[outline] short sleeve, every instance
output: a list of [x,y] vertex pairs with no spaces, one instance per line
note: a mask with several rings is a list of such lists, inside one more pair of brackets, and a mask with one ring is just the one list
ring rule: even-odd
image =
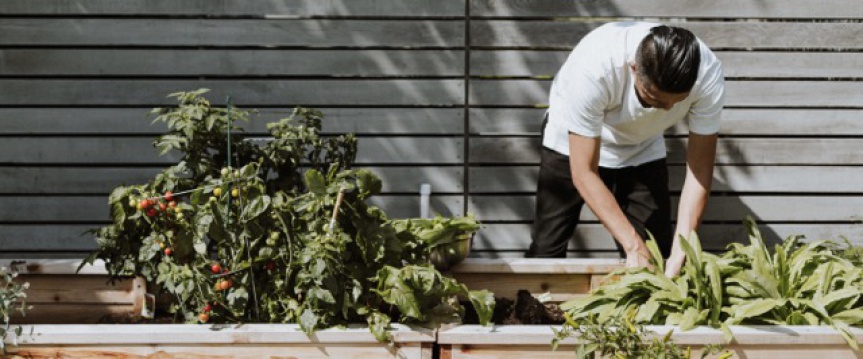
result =
[[698,97],[693,103],[686,117],[689,131],[698,134],[705,135],[718,133],[720,129],[720,119],[725,100],[725,86],[724,77],[720,62],[713,56],[712,63],[707,67],[703,77],[704,79],[699,89]]
[[[605,83],[606,71],[595,61],[595,57],[585,56],[581,59],[575,59],[565,66],[555,79],[550,96],[549,119],[562,129],[584,136],[593,138],[600,137],[606,108],[610,100],[610,93]],[[572,56],[578,56],[577,52]]]

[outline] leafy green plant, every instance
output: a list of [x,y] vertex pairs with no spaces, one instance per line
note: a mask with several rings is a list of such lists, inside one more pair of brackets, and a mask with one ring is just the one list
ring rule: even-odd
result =
[[[598,353],[599,357],[620,359],[639,358],[650,359],[657,358],[680,359],[689,359],[691,355],[691,347],[681,348],[670,339],[674,331],[670,331],[660,338],[654,333],[648,331],[640,324],[632,322],[633,312],[625,317],[615,316],[602,321],[595,315],[574,319],[565,313],[566,321],[560,330],[555,330],[555,336],[552,343],[553,349],[557,349],[561,341],[569,337],[575,336],[579,338],[580,342],[575,351],[577,358],[582,359],[594,358]],[[722,346],[716,345],[708,345],[701,349],[700,358],[705,358],[718,353],[717,359],[726,359],[732,356],[731,352],[724,350]]]
[[[386,339],[386,327],[394,314],[402,321],[433,325],[446,320],[434,312],[445,307],[450,313],[462,313],[460,303],[449,299],[459,295],[471,298],[478,311],[491,313],[493,302],[486,299],[487,293],[473,292],[427,267],[430,244],[424,239],[397,227],[379,208],[365,204],[367,199],[381,192],[381,180],[366,169],[350,169],[356,156],[356,139],[351,135],[328,137],[321,136],[322,114],[316,110],[297,108],[291,117],[268,125],[271,141],[247,141],[234,120],[248,120],[248,111],[212,107],[199,91],[170,94],[179,100],[179,107],[155,109],[156,121],[168,124],[169,133],[158,138],[154,144],[164,152],[177,151],[183,154],[179,163],[166,169],[147,184],[118,187],[109,197],[114,224],[93,231],[99,246],[81,266],[101,257],[112,276],[141,275],[173,297],[167,311],[185,322],[297,322],[306,332],[365,320],[379,339]],[[446,316],[447,321],[458,321],[460,316]],[[401,312],[390,310],[395,305]]]
[[0,324],[0,355],[5,351],[5,341],[10,332],[15,334],[15,338],[20,337],[23,329],[19,326],[12,328],[10,321],[11,317],[16,310],[20,312],[22,316],[26,315],[26,311],[29,307],[26,304],[26,290],[30,287],[28,282],[21,283],[16,280],[18,273],[13,269],[8,269],[5,267],[0,267],[0,277],[3,281],[0,287],[0,312],[3,320]]
[[[799,236],[792,236],[776,246],[774,253],[769,252],[753,220],[747,218],[746,223],[750,245],[732,244],[727,252],[719,256],[702,251],[697,235],[681,239],[681,244],[687,255],[686,263],[679,276],[671,280],[664,276],[661,266],[662,257],[654,254],[655,269],[628,270],[616,273],[621,279],[603,285],[589,296],[563,304],[562,308],[575,318],[585,318],[595,314],[600,321],[634,311],[633,323],[679,325],[683,331],[698,325],[707,325],[722,329],[730,339],[729,325],[748,324],[829,325],[836,329],[855,350],[859,346],[849,333],[849,326],[863,324],[863,270],[849,258],[857,258],[858,251],[850,249],[843,249],[833,242],[825,241],[801,243]],[[651,242],[650,246],[655,254],[655,243]]]

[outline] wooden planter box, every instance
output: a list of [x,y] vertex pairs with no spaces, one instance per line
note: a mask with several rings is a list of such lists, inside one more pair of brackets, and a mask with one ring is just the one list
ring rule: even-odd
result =
[[433,330],[415,329],[402,325],[394,325],[392,332],[394,344],[378,342],[366,327],[321,330],[308,337],[296,324],[282,324],[199,325],[188,324],[143,324],[121,325],[99,324],[94,325],[25,325],[17,346],[7,346],[7,354],[18,355],[28,358],[117,358],[140,357],[175,358],[258,358],[272,357],[304,359],[309,358],[380,358],[431,359],[435,334]]
[[18,282],[27,282],[31,285],[27,292],[27,304],[33,307],[22,317],[19,312],[10,321],[14,324],[82,324],[98,323],[103,321],[116,322],[128,321],[139,316],[143,308],[146,291],[146,282],[141,278],[131,278],[111,283],[102,263],[91,266],[85,266],[80,273],[75,274],[80,260],[61,259],[63,260],[41,260],[7,261],[0,264],[7,267],[16,269],[19,273]]
[[[735,339],[730,343],[724,343],[723,334],[718,330],[706,327],[699,327],[686,332],[675,331],[672,337],[674,342],[682,346],[691,346],[695,358],[700,357],[699,349],[708,344],[725,344],[726,348],[734,352],[734,358],[758,359],[817,359],[863,358],[863,352],[854,352],[836,331],[828,327],[800,326],[737,326],[731,328]],[[550,344],[553,337],[552,326],[537,325],[533,326],[501,326],[485,327],[474,325],[462,325],[438,332],[438,343],[441,347],[441,359],[452,359],[469,358],[473,359],[492,358],[500,359],[517,358],[574,358],[574,346],[579,342],[574,338],[569,338],[561,344],[557,351],[552,351]],[[662,337],[676,326],[646,326],[647,330]],[[853,334],[858,342],[863,341],[863,330],[854,327]]]
[[548,293],[552,302],[563,302],[586,295],[592,289],[599,285],[610,272],[623,267],[623,262],[619,259],[520,259],[516,258],[490,259],[469,258],[451,269],[450,275],[472,289],[487,289],[493,292],[496,297],[515,299],[518,290],[523,289],[529,290],[535,296]]

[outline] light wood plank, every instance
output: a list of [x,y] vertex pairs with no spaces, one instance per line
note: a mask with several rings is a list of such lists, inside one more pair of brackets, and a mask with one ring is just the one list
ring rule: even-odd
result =
[[[863,57],[860,53],[802,52],[757,52],[721,51],[715,53],[722,63],[724,75],[728,78],[810,78],[814,79],[831,78],[856,78],[863,77]],[[470,52],[471,60],[470,74],[474,76],[493,77],[554,77],[571,52],[567,51],[500,50],[496,51],[478,50]]]
[[[863,152],[857,139],[835,138],[720,138],[717,147],[716,164],[724,165],[852,165],[863,161]],[[487,137],[470,139],[470,164],[539,164],[541,143],[539,138]],[[685,164],[686,140],[681,138],[666,139],[668,163],[674,165]]]
[[[847,179],[863,177],[863,167],[853,166],[719,166],[714,169],[714,178],[712,184],[712,191],[733,192],[741,192],[798,193],[802,192],[815,193],[836,193],[863,192],[863,183]],[[508,166],[506,167],[471,167],[470,172],[470,193],[503,193],[536,192],[539,166]],[[669,168],[670,191],[681,191],[685,176],[685,166],[672,164]]]
[[40,275],[77,275],[77,277],[81,277],[85,276],[107,278],[108,273],[105,267],[105,263],[102,259],[97,260],[91,265],[84,266],[79,272],[77,268],[83,261],[75,259],[34,259],[32,260],[6,260],[0,261],[0,266],[15,269],[20,275],[31,275],[35,276]]
[[[120,185],[143,184],[153,179],[164,167],[105,167],[16,167],[0,167],[0,194],[107,194]],[[358,166],[354,168],[366,168],[374,172],[383,181],[382,193],[398,192],[417,193],[421,184],[430,183],[435,193],[463,192],[463,166],[428,166],[414,165],[389,167]]]
[[114,284],[109,283],[107,276],[69,274],[65,275],[24,274],[19,276],[19,281],[30,283],[30,287],[27,291],[27,303],[34,305],[34,310],[39,310],[37,306],[60,304],[97,304],[116,305],[121,304],[132,305],[141,300],[146,289],[146,282],[129,280],[119,281]]
[[112,0],[5,0],[0,5],[0,13],[11,15],[162,15],[173,16],[177,15],[282,16],[294,17],[325,16],[385,16],[390,17],[463,16],[464,8],[464,0],[429,1],[425,0],[406,0],[395,3],[385,0],[324,1],[316,0],[264,1],[249,2],[182,0],[125,0],[120,2]]
[[[801,135],[818,136],[839,135],[846,136],[863,134],[863,111],[854,109],[780,109],[774,108],[752,109],[726,108],[722,114],[720,133],[726,135]],[[533,109],[513,108],[500,109],[490,108],[474,108],[469,111],[471,133],[478,135],[499,135],[540,136],[542,119],[546,109],[540,108]],[[684,123],[668,129],[667,134],[677,135],[688,134],[688,129]]]
[[[153,138],[123,137],[13,137],[0,142],[0,163],[13,164],[53,163],[58,164],[114,164],[123,165],[134,164],[169,165],[176,164],[180,159],[180,154],[173,151],[163,156],[159,156],[157,150],[152,147]],[[430,137],[368,137],[359,139],[358,146],[357,165],[371,165],[384,163],[397,164],[401,163],[420,164],[456,164],[461,162],[463,151],[462,139],[453,137],[434,138]],[[21,152],[20,148],[28,148],[32,151]]]
[[426,80],[404,79],[400,80],[176,80],[0,80],[0,105],[35,107],[47,105],[102,106],[117,105],[143,107],[176,105],[176,99],[166,97],[169,93],[206,88],[213,90],[206,96],[216,104],[223,104],[226,98],[230,96],[233,104],[240,104],[244,107],[268,106],[289,107],[300,104],[306,107],[324,107],[328,105],[355,106],[446,106],[461,105],[464,99],[463,80]]
[[[111,134],[148,134],[156,136],[164,133],[168,128],[163,124],[152,124],[153,117],[149,113],[151,108],[40,108],[8,108],[0,109],[0,133],[12,135]],[[356,133],[360,135],[369,134],[462,134],[464,125],[464,110],[455,108],[318,108],[323,114],[322,133],[327,134]],[[235,124],[245,129],[247,134],[265,135],[269,133],[266,128],[267,123],[290,117],[294,108],[267,108],[251,114],[249,122],[240,122]],[[213,101],[221,99],[203,95]]]
[[[863,82],[849,81],[726,81],[726,107],[842,107],[855,108],[860,106],[859,101],[855,95],[863,90]],[[548,92],[552,82],[543,80],[475,80],[471,82],[469,100],[472,105],[477,106],[548,107]]]
[[[738,224],[745,216],[750,215],[759,220],[766,221],[836,222],[858,223],[863,217],[863,197],[854,195],[838,196],[770,196],[744,195],[740,196],[712,196],[702,219],[707,222],[714,221],[727,221]],[[511,195],[509,196],[472,196],[469,200],[468,210],[476,214],[477,218],[486,221],[528,221],[534,218],[535,200],[534,195]],[[595,215],[585,207],[580,216],[581,220],[596,221]],[[677,197],[672,195],[672,218],[674,218],[677,205]]]
[[211,46],[219,47],[234,46],[295,46],[320,48],[338,46],[366,47],[371,46],[402,47],[458,47],[464,45],[464,20],[410,20],[406,21],[354,20],[280,20],[262,19],[255,20],[239,19],[224,20],[218,19],[72,19],[32,18],[9,18],[0,23],[0,45],[79,46],[83,45],[104,46]]
[[[346,328],[333,328],[318,330],[312,335],[307,335],[298,324],[274,324],[243,323],[237,324],[202,325],[192,324],[152,324],[144,325],[128,324],[76,325],[78,324],[24,326],[23,333],[29,333],[31,330],[39,335],[20,337],[20,343],[24,345],[118,345],[123,344],[136,345],[213,344],[324,344],[330,345],[349,344],[372,344],[385,346],[389,343],[379,343],[366,325],[351,325]],[[393,323],[389,331],[395,344],[413,344],[434,342],[435,330]]]
[[[674,24],[689,29],[709,46],[716,49],[857,49],[863,46],[858,40],[863,34],[863,29],[851,22],[761,22],[747,21],[713,22],[688,21]],[[565,21],[522,21],[500,20],[476,20],[471,22],[471,46],[482,47],[514,47],[571,50],[582,37],[594,29],[610,21],[604,19],[582,18]],[[823,40],[830,39],[829,43]]]
[[10,321],[13,325],[22,324],[66,324],[70,323],[81,324],[94,324],[102,322],[129,322],[139,315],[131,304],[83,304],[79,303],[71,304],[48,304],[44,303],[34,305],[32,309],[28,311],[26,316],[20,316],[20,313],[12,316]]
[[618,260],[597,259],[571,260],[559,259],[537,258],[507,259],[495,260],[469,258],[451,268],[451,272],[455,274],[477,273],[494,274],[545,274],[549,273],[560,274],[606,274],[621,268],[623,264]]
[[78,49],[0,49],[0,75],[31,76],[245,76],[253,77],[266,76],[305,76],[338,77],[388,76],[402,77],[463,76],[464,56],[463,51],[449,50],[211,50],[187,49],[159,50]]
[[534,295],[548,294],[550,301],[557,302],[572,300],[583,296],[589,292],[591,275],[587,274],[573,274],[535,273],[508,274],[499,273],[492,275],[485,273],[452,273],[453,277],[472,290],[486,289],[494,293],[496,297],[515,299],[519,290],[527,290]]
[[[661,338],[673,330],[671,340],[680,345],[728,344],[745,346],[752,345],[758,346],[765,345],[804,347],[812,345],[843,345],[847,347],[847,343],[838,331],[827,326],[770,326],[764,325],[742,326],[729,326],[734,338],[733,343],[728,343],[720,329],[703,326],[699,326],[687,331],[680,331],[678,326],[649,325],[644,328],[646,332],[651,333],[648,338]],[[552,328],[560,329],[556,326],[536,325],[497,325],[490,327],[475,325],[462,325],[442,330],[438,333],[438,344],[495,345],[503,346],[514,345],[547,345],[553,334]],[[863,329],[853,327],[850,331],[851,337],[858,341],[863,340]],[[580,343],[579,339],[570,337],[560,343],[570,345]]]
[[852,0],[833,1],[823,6],[812,7],[810,2],[803,0],[753,2],[744,0],[732,0],[719,3],[705,0],[683,2],[672,0],[655,0],[648,3],[636,0],[579,1],[575,0],[557,1],[529,0],[479,0],[471,2],[471,15],[478,17],[517,17],[521,18],[542,17],[663,17],[732,18],[863,18],[863,12],[857,7],[858,3]]
[[[46,224],[50,223],[67,224],[84,224],[96,226],[110,221],[110,209],[107,203],[107,196],[63,196],[37,197],[3,196],[0,200],[0,223],[7,224]],[[368,203],[380,207],[391,218],[419,217],[419,194],[400,196],[380,196],[369,198]],[[432,195],[430,203],[432,214],[439,213],[445,216],[463,215],[463,197],[459,195]],[[81,232],[74,232],[66,236],[77,236]]]
[[[805,236],[804,241],[809,242],[821,240],[829,240],[844,244],[843,237],[848,238],[854,245],[863,245],[863,226],[854,224],[765,224],[757,226],[771,249],[773,244],[780,243],[789,236]],[[531,224],[505,224],[491,223],[485,225],[477,234],[473,241],[472,252],[481,251],[516,251],[523,254],[528,248],[531,241]],[[712,251],[723,251],[728,244],[735,243],[749,244],[749,240],[745,227],[741,224],[707,224],[702,225],[698,232],[703,248]],[[594,222],[587,222],[577,226],[575,235],[568,245],[568,251],[617,251],[613,237],[602,225]]]
[[356,358],[431,359],[431,345],[397,345],[390,347],[384,344],[324,344],[313,345],[293,344],[258,344],[254,345],[242,344],[210,345],[191,344],[179,345],[133,345],[129,346],[91,345],[60,346],[56,345],[24,346],[9,350],[9,354],[15,354],[21,357],[46,359],[59,357],[111,359],[118,358],[199,359],[227,359],[236,358],[247,359],[270,358],[284,358],[286,353],[290,353],[290,358],[307,359],[344,358],[349,359]]

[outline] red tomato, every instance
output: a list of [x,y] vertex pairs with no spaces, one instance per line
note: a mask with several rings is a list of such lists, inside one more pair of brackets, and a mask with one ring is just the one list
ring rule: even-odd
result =
[[174,200],[174,195],[172,191],[167,191],[164,195],[164,199],[169,202]]

